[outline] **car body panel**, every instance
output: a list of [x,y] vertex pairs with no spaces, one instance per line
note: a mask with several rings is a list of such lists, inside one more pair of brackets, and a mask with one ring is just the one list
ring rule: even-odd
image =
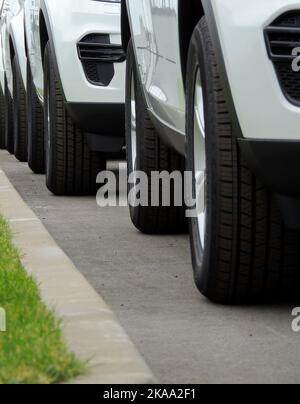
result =
[[[289,102],[283,93],[273,65],[268,56],[264,34],[264,29],[279,16],[288,11],[300,9],[300,0],[253,0],[249,3],[238,0],[203,0],[204,9],[211,8],[214,21],[208,21],[210,29],[216,30],[213,40],[218,42],[215,46],[216,53],[220,49],[225,72],[241,132],[243,137],[251,139],[300,140],[299,124],[300,120],[300,108]],[[136,58],[138,62],[140,76],[149,110],[165,125],[183,134],[185,133],[185,98],[181,64],[178,13],[179,0],[162,1],[152,0],[127,0],[127,8]]]
[[[5,81],[4,79],[5,75],[4,71],[5,72],[3,60],[2,38],[2,30],[4,30],[4,25],[0,18],[0,83],[3,94],[5,90]],[[2,9],[4,5],[4,0],[0,0],[0,16],[2,16],[3,11]]]
[[144,88],[149,108],[153,114],[157,117],[165,124],[183,135],[185,132],[185,98],[180,59],[179,35],[178,30],[178,1],[174,0],[166,2],[159,2],[152,0],[129,0],[127,5],[130,16],[130,22],[133,42],[139,67],[141,81]]
[[125,75],[125,63],[115,64],[115,76],[108,87],[97,86],[90,83],[86,78],[77,50],[77,43],[85,36],[91,33],[100,34],[104,33],[110,35],[111,44],[121,44],[120,27],[120,4],[114,4],[106,2],[98,2],[90,0],[26,0],[25,8],[26,36],[28,47],[28,54],[32,71],[34,83],[41,102],[43,102],[43,68],[40,31],[40,15],[43,14],[47,27],[49,37],[56,59],[57,66],[66,101],[73,103],[124,103],[125,95],[124,85]]
[[300,0],[253,0],[249,2],[242,2],[238,0],[211,0],[219,35],[223,57],[237,114],[244,137],[254,139],[280,139],[295,140],[300,139],[300,133],[298,128],[300,123],[300,108],[290,103],[283,94],[273,64],[268,57],[264,35],[264,29],[278,17],[284,13],[291,10],[300,9]]
[[27,74],[26,69],[26,54],[25,49],[24,26],[24,0],[4,0],[4,4],[7,8],[1,17],[1,33],[2,55],[3,65],[10,93],[13,95],[13,87],[12,66],[11,62],[13,57],[12,48],[18,62],[24,87],[26,90],[26,78]]

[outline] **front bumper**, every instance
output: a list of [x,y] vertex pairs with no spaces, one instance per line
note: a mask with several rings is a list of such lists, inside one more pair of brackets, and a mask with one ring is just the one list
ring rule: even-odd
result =
[[57,65],[66,101],[70,103],[124,103],[125,97],[124,83],[125,77],[125,63],[116,63],[114,66],[115,73],[113,78],[108,86],[98,86],[93,84],[88,81],[78,54],[77,45],[84,37],[90,34],[102,34],[109,35],[111,44],[121,45],[120,24],[120,5],[106,2],[100,2],[89,0],[73,1],[75,0],[52,0],[47,2],[47,7],[44,2],[50,26],[52,41],[56,56]]
[[289,10],[300,10],[300,0],[254,0],[248,2],[237,0],[211,0],[214,18],[216,23],[221,52],[237,117],[242,134],[246,139],[281,140],[300,140],[300,108],[287,100],[278,81],[274,66],[268,55],[264,34],[264,30],[278,17]]

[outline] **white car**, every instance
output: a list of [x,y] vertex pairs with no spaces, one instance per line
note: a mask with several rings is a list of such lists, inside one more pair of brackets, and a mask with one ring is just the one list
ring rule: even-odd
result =
[[[127,53],[126,125],[129,173],[136,169],[149,173],[153,170],[183,170],[183,160],[185,156],[187,170],[193,173],[193,195],[196,200],[197,215],[189,219],[193,262],[196,284],[204,295],[216,302],[231,303],[299,297],[300,257],[300,169],[300,76],[299,69],[300,23],[300,0],[294,0],[189,0],[128,0],[122,3],[122,41]],[[177,207],[139,207],[131,207],[131,217],[137,228],[147,233],[170,232],[183,229],[183,209],[179,212]]]
[[27,129],[26,106],[26,60],[24,30],[24,10],[23,8],[24,0],[4,0],[1,15],[1,53],[4,73],[1,78],[1,85],[4,89],[6,101],[6,139],[5,141],[7,150],[14,155],[21,161],[27,161]]
[[[28,121],[28,162],[34,172],[44,172],[44,151],[45,151],[47,187],[55,194],[62,195],[86,194],[96,189],[96,177],[99,171],[106,169],[106,153],[121,152],[125,142],[124,129],[125,91],[124,87],[125,73],[125,55],[121,46],[120,23],[120,1],[64,0],[25,0],[25,17],[26,49],[28,61],[27,77],[28,101],[27,105]],[[45,122],[45,131],[41,128]]]

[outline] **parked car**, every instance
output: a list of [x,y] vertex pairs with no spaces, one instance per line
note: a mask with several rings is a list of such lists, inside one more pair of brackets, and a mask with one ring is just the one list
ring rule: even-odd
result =
[[[60,0],[25,0],[25,18],[26,46],[28,61],[28,74],[27,78],[28,98],[27,104],[29,136],[29,164],[34,172],[43,172],[46,166],[46,179],[48,188],[56,195],[69,195],[90,193],[96,189],[96,177],[98,172],[106,168],[106,153],[120,152],[125,142],[124,130],[125,68],[125,55],[121,46],[120,23],[120,1]],[[45,130],[41,129],[44,123]]]
[[27,161],[27,127],[26,104],[26,60],[24,34],[24,13],[23,6],[24,0],[4,0],[1,17],[1,49],[4,72],[3,76],[6,108],[6,146],[8,151],[13,154],[21,161]]
[[[159,1],[139,0],[128,0],[122,2],[122,42],[127,52],[126,125],[129,173],[136,169],[149,173],[153,170],[182,170],[182,163],[185,156],[187,170],[193,173],[193,195],[196,200],[197,216],[189,219],[192,255],[196,284],[204,295],[216,302],[229,303],[299,297],[299,273],[300,185],[299,166],[300,144],[299,126],[300,122],[300,76],[292,67],[294,48],[300,41],[300,3],[296,0],[255,0],[247,3],[236,0],[163,0]],[[157,208],[140,206],[131,208],[131,217],[137,228],[148,233],[164,232],[182,228],[182,216],[174,205],[167,210],[162,206]]]

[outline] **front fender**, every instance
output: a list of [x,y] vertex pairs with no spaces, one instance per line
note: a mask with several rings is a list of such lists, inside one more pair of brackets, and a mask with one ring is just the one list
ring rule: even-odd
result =
[[0,46],[0,82],[1,88],[4,94],[5,85],[4,76],[4,72],[3,57],[3,53],[2,46]]
[[[40,0],[40,11],[43,15],[46,26],[49,42],[50,47],[51,47],[54,66],[56,70],[57,77],[60,77],[59,72],[56,56],[54,40],[53,34],[54,30],[54,24],[52,20],[51,15],[53,15],[53,11],[51,7],[52,6],[58,11],[56,12],[61,12],[61,8],[58,7],[58,3],[52,0],[48,1],[49,0]],[[39,38],[39,43],[41,47],[41,42],[41,38]],[[41,48],[40,52],[43,58],[43,53]],[[43,98],[44,90],[44,85],[43,87],[42,96]],[[42,66],[42,72],[43,70],[43,65]],[[61,88],[63,88],[62,85]],[[43,59],[42,62],[43,63]]]
[[50,46],[52,47],[52,54],[55,55],[52,31],[52,25],[50,22],[48,6],[48,2],[44,0],[36,0],[34,1],[25,3],[25,26],[27,49],[27,54],[30,66],[33,81],[38,97],[43,105],[44,99],[44,75],[43,58],[44,54],[43,49],[45,45],[41,37],[41,31],[42,29],[41,24],[44,20],[46,27],[47,35],[49,39]]
[[234,105],[243,137],[251,139],[272,140],[300,140],[299,131],[300,111],[298,106],[292,104],[284,95],[273,64],[268,55],[264,32],[265,28],[283,14],[289,11],[300,11],[300,0],[253,0],[249,2],[237,0],[202,0],[207,10],[213,16],[209,20],[209,25],[214,27],[215,35],[213,34],[218,59],[221,60],[223,81],[225,79],[225,91],[232,101],[230,105]]
[[234,135],[238,138],[243,137],[242,132],[239,120],[237,113],[228,75],[227,68],[224,58],[221,42],[220,31],[218,26],[218,22],[216,12],[218,0],[201,0],[205,16],[207,20],[211,38],[212,38],[214,48],[216,57],[218,63],[220,75],[223,85],[226,101],[231,115],[231,119],[233,123],[233,127]]
[[4,93],[5,86],[5,82],[4,78],[5,76],[5,38],[4,31],[5,33],[5,28],[3,24],[0,24],[0,57],[1,75],[0,79],[1,81],[1,85]]
[[8,32],[12,41],[15,56],[19,65],[24,86],[25,90],[27,85],[27,61],[25,48],[24,27],[24,11],[23,9],[14,17],[13,17],[10,23]]

